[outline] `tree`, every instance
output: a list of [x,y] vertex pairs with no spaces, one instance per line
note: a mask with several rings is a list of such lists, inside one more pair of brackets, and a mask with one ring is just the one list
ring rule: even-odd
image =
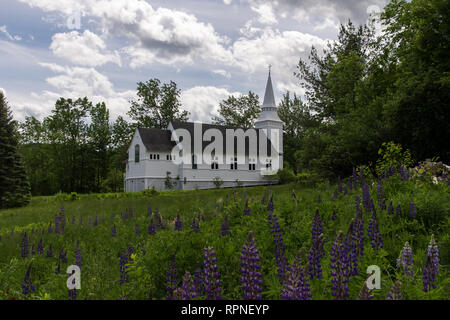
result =
[[250,128],[254,126],[254,121],[258,118],[260,111],[259,99],[258,95],[254,94],[253,92],[249,91],[248,95],[242,95],[236,98],[232,95],[226,99],[220,102],[219,107],[219,113],[220,117],[213,117],[212,121],[214,124],[231,126],[245,128]]
[[17,123],[13,121],[10,109],[3,92],[0,91],[0,208],[18,207],[27,205],[31,199],[30,188],[20,154],[18,152],[18,138]]
[[179,100],[180,96],[180,91],[177,87],[176,83],[170,80],[170,83],[161,85],[160,80],[155,78],[144,83],[138,81],[137,92],[138,99],[134,101],[130,101],[131,105],[129,112],[127,113],[134,122],[140,127],[165,129],[171,121],[188,121],[189,112],[180,110],[181,104]]

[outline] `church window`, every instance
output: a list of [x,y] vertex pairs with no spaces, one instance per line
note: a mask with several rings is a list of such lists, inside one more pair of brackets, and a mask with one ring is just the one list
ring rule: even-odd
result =
[[140,147],[139,145],[135,145],[135,161],[137,164],[140,160]]

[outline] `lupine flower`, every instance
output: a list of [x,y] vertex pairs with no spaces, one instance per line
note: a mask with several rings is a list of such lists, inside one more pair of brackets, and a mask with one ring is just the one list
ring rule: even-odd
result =
[[200,266],[200,264],[196,269],[194,273],[194,278],[195,292],[196,292],[198,296],[202,296],[204,293],[204,289],[203,272]]
[[404,246],[400,253],[400,254],[397,260],[397,268],[402,268],[405,274],[413,278],[414,273],[413,268],[413,261],[412,250],[408,242],[409,241],[407,241]]
[[371,300],[375,297],[374,296],[372,293],[373,290],[369,290],[367,286],[367,281],[368,280],[364,281],[362,288],[359,293],[357,297],[357,300]]
[[370,204],[371,199],[370,194],[369,187],[367,183],[365,183],[362,188],[363,194],[362,192],[363,201],[363,205],[366,211],[369,212],[370,212],[371,208],[371,202]]
[[181,295],[181,299],[184,300],[189,300],[196,297],[197,295],[193,277],[192,276],[189,271],[186,271],[182,281],[182,285],[181,289],[182,289]]
[[323,232],[322,227],[322,223],[318,209],[316,209],[315,215],[312,224],[312,237],[313,241],[318,239],[319,237]]
[[63,250],[65,249],[63,248],[61,248],[59,254],[59,261],[60,259],[63,263],[67,263],[67,252]]
[[390,201],[388,208],[388,214],[394,214],[394,209],[392,201]]
[[415,209],[415,205],[411,200],[410,205],[410,217],[414,219],[416,215]]
[[333,199],[338,199],[338,192],[335,188],[333,195]]
[[191,227],[197,234],[200,231],[199,226],[199,224],[196,218],[194,217],[192,221]]
[[76,288],[72,289],[69,289],[68,292],[68,297],[73,300],[76,300],[77,296],[77,292]]
[[221,235],[224,236],[225,236],[229,234],[229,229],[228,220],[226,216],[223,222],[222,221],[221,230]]
[[336,210],[333,210],[333,212],[331,218],[333,221],[337,219]]
[[250,209],[248,205],[248,200],[246,200],[246,201],[243,213],[245,215],[250,215]]
[[39,254],[43,254],[44,252],[44,248],[42,238],[40,238],[40,240],[37,246],[37,253]]
[[177,231],[181,231],[182,229],[182,223],[181,219],[180,214],[177,214],[177,219],[176,217],[174,229]]
[[130,258],[131,260],[131,256],[134,252],[134,249],[132,245],[130,245],[132,244],[128,245],[128,255]]
[[94,226],[97,226],[98,224],[98,214],[97,212],[94,220]]
[[267,205],[267,211],[271,213],[272,212],[274,211],[273,197],[271,196],[269,199],[269,201]]
[[369,221],[368,230],[368,234],[371,241],[372,248],[382,248],[383,246],[383,242],[379,229],[379,225],[375,207],[372,200],[371,204],[372,210],[372,216],[370,220]]
[[360,202],[360,198],[357,194],[355,197],[355,206],[357,213],[359,208]]
[[159,229],[165,229],[165,225],[164,224],[161,216],[158,210],[156,208],[155,212],[156,224],[156,228]]
[[120,264],[120,284],[127,283],[129,282],[129,278],[127,268],[128,270],[128,266],[127,265],[129,261],[129,256],[126,251],[127,250],[123,249],[119,256]]
[[397,215],[401,215],[402,214],[402,210],[400,205],[398,205],[396,209],[396,213]]
[[168,270],[166,274],[166,287],[167,293],[166,300],[172,300],[174,296],[174,292],[177,288],[178,281],[177,278],[177,271],[176,266],[175,255],[172,255]]
[[285,249],[284,245],[280,226],[278,220],[277,216],[270,213],[269,214],[268,218],[270,230],[272,234],[275,247],[275,257],[278,268],[278,274],[280,283],[283,283],[286,273],[289,269],[289,264],[285,254]]
[[401,284],[399,280],[397,280],[393,285],[387,296],[386,300],[402,300],[401,289]]
[[156,234],[156,230],[155,226],[153,222],[153,217],[152,219],[151,217],[150,222],[148,226],[148,234],[152,235]]
[[322,255],[321,252],[323,252],[323,234],[321,234],[318,239],[313,241],[309,252],[307,269],[310,280],[311,279],[317,278],[318,279],[322,278],[322,272],[321,259]]
[[52,245],[50,244],[46,254],[46,257],[53,257],[53,254]]
[[312,296],[310,290],[310,286],[306,278],[305,271],[308,267],[302,268],[300,259],[301,255],[300,250],[296,256],[293,263],[291,270],[287,274],[286,280],[281,291],[281,299],[286,300],[310,300]]
[[437,275],[439,274],[440,261],[439,260],[439,251],[433,235],[432,235],[427,251],[427,256],[426,265],[423,271],[423,283],[424,291],[427,292],[433,288],[434,290],[436,287],[435,280]]
[[359,256],[363,256],[364,254],[364,239],[365,241],[364,234],[364,222],[362,214],[362,210],[360,207],[357,212],[356,217],[354,221],[354,232],[355,230],[354,236],[354,240],[357,244],[356,248],[357,250],[357,255]]
[[318,203],[322,203],[322,200],[320,194],[318,196]]
[[347,232],[345,239],[345,244],[349,259],[349,267],[350,271],[349,275],[358,275],[359,271],[358,270],[358,242],[357,231],[355,227],[355,221],[357,220],[353,220],[350,225]]
[[211,247],[207,247],[209,248],[204,248],[204,256],[203,254],[204,262],[204,266],[203,270],[204,274],[204,288],[206,296],[206,300],[220,300],[221,298],[220,296],[221,292],[219,276],[217,264],[216,265],[217,260],[214,249]]
[[29,240],[27,236],[26,232],[22,234],[21,247],[21,257],[24,258],[28,257],[29,253]]
[[338,188],[338,192],[341,193],[343,192],[342,185],[341,177],[339,175],[337,181]]
[[388,171],[388,176],[393,176],[395,173],[395,168],[394,167],[390,167]]
[[22,293],[25,294],[25,295],[35,291],[35,287],[32,282],[31,273],[32,262],[30,262],[24,277],[24,282],[22,285]]
[[358,182],[356,170],[353,166],[352,176],[353,174],[353,186],[355,190],[357,187],[357,182]]
[[332,294],[335,300],[341,300],[346,298],[349,296],[348,291],[348,284],[350,272],[349,267],[348,247],[345,244],[344,238],[344,234],[341,230],[333,244],[331,251],[331,265],[332,273],[331,271],[332,279]]
[[140,231],[138,226],[136,222],[135,225],[135,234],[138,235],[140,234]]
[[82,262],[81,248],[79,246],[79,241],[77,241],[77,245],[74,251],[75,253],[74,258],[75,256],[75,265],[76,265],[80,268],[80,272],[81,272]]
[[112,228],[112,236],[115,237],[117,236],[117,232],[115,224],[114,224]]
[[261,294],[262,288],[261,271],[260,273],[261,268],[259,254],[254,237],[253,232],[250,232],[242,248],[241,253],[241,280],[242,288],[244,292],[243,296],[244,300],[261,300],[262,298]]

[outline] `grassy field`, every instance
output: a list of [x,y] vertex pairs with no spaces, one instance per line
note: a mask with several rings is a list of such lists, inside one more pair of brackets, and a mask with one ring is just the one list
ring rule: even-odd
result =
[[[68,299],[66,267],[75,263],[77,243],[81,254],[81,289],[77,291],[77,299],[163,299],[167,296],[166,279],[172,256],[175,255],[177,287],[181,287],[182,278],[186,270],[193,274],[203,263],[203,247],[213,247],[216,253],[222,299],[243,299],[240,277],[241,249],[249,232],[254,231],[261,266],[263,299],[280,299],[281,285],[278,277],[273,237],[269,227],[267,205],[269,187],[253,187],[248,188],[226,189],[163,192],[157,195],[141,194],[129,194],[81,195],[79,200],[62,201],[62,196],[32,198],[31,204],[24,208],[0,211],[0,299]],[[356,299],[367,276],[366,269],[372,264],[381,268],[381,288],[373,290],[374,299],[385,299],[395,280],[401,280],[402,299],[450,299],[449,267],[450,263],[450,206],[449,187],[416,180],[404,181],[397,175],[383,180],[383,197],[387,206],[392,200],[394,208],[401,207],[402,214],[390,214],[378,206],[377,185],[369,181],[371,198],[375,204],[383,248],[372,248],[368,233],[368,224],[372,214],[364,210],[364,255],[358,257],[358,275],[351,276],[348,283],[350,299]],[[306,264],[312,243],[312,222],[317,209],[322,222],[325,255],[321,258],[322,278],[309,280],[312,299],[333,299],[330,255],[333,243],[341,229],[345,234],[356,215],[355,196],[362,197],[362,189],[334,194],[337,185],[309,187],[293,184],[272,186],[274,210],[281,228],[286,257],[290,264],[300,249],[302,266]],[[440,272],[435,281],[436,288],[428,292],[423,291],[422,274],[426,261],[426,249],[433,233],[440,251]],[[396,261],[407,240],[413,251],[414,275],[411,279],[396,267]],[[148,233],[150,218],[156,219],[155,210],[161,214],[165,227],[153,235]],[[31,279],[36,291],[23,295],[22,289],[25,273],[32,260]],[[64,206],[65,226],[63,234],[55,234],[55,218]],[[129,281],[121,283],[120,255],[127,252],[126,275]],[[29,246],[27,257],[21,256],[23,232],[27,234]],[[174,223],[179,212],[182,222],[182,231],[174,231]],[[221,236],[221,230],[225,217],[229,224],[229,235]],[[245,199],[249,201],[250,215],[243,215]],[[58,258],[61,249],[67,253],[67,264]],[[44,248],[43,255],[35,251],[41,238]],[[410,201],[415,204],[415,218],[410,217]],[[190,227],[194,218],[199,224],[199,233]],[[52,256],[46,257],[51,244]],[[296,193],[296,200],[292,200],[292,190]],[[50,221],[52,232],[48,233]],[[117,235],[113,236],[113,227]],[[201,296],[194,299],[205,299]]]

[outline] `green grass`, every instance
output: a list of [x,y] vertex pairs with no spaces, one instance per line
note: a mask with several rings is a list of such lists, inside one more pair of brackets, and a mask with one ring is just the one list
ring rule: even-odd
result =
[[[232,189],[224,189],[162,192],[158,195],[129,194],[81,195],[79,200],[63,202],[67,221],[64,236],[47,232],[49,221],[53,224],[61,206],[61,196],[47,197],[34,197],[28,207],[0,211],[0,299],[67,299],[66,274],[67,265],[74,264],[74,250],[79,239],[82,255],[81,289],[78,293],[78,299],[146,299],[150,295],[157,300],[166,297],[165,280],[171,255],[175,254],[180,285],[185,269],[193,273],[202,262],[203,247],[211,246],[215,249],[224,299],[242,299],[240,280],[240,252],[249,230],[254,231],[261,259],[264,299],[279,299],[281,286],[277,277],[277,268],[274,257],[274,247],[267,220],[267,208],[260,203],[268,187],[237,188],[237,198],[235,203]],[[364,212],[364,224],[366,233],[365,254],[359,261],[360,275],[350,278],[350,299],[356,298],[366,277],[365,271],[369,265],[378,265],[381,269],[382,288],[374,291],[375,299],[385,299],[395,279],[402,280],[402,294],[405,299],[449,299],[450,281],[448,275],[450,260],[449,210],[450,206],[449,187],[411,181],[403,182],[394,176],[384,183],[385,200],[402,205],[403,216],[390,216],[376,206],[384,248],[373,250],[367,237],[367,225],[370,215]],[[315,211],[319,210],[323,224],[325,256],[322,260],[323,278],[310,281],[313,299],[331,299],[330,250],[339,230],[346,231],[355,214],[354,195],[361,195],[361,188],[346,195],[340,194],[337,200],[331,201],[335,185],[328,189],[324,186],[311,188],[290,184],[272,186],[275,210],[281,225],[287,258],[291,264],[298,250],[303,250],[302,259],[305,263],[311,244],[311,225]],[[440,249],[442,270],[437,280],[438,288],[426,294],[422,289],[422,271],[425,261],[425,253],[431,234],[435,235]],[[395,267],[397,257],[405,241],[409,241],[413,249],[415,265],[415,277],[411,280],[402,275]],[[35,247],[42,236],[46,251],[51,243],[55,257],[47,258],[45,254],[21,258],[21,232],[28,232]],[[129,282],[120,286],[119,253],[131,244],[134,251],[129,268]],[[147,232],[148,222],[147,207],[150,203],[152,210],[158,209],[167,227],[151,237]],[[37,291],[27,297],[21,294],[21,285],[29,261],[33,261],[31,276]],[[67,250],[68,264],[61,264],[61,274],[55,274],[60,247]],[[220,236],[221,225],[226,215],[229,221],[231,234],[224,237]],[[200,233],[195,233],[190,227],[193,218],[203,216],[206,221],[200,223]],[[244,189],[250,204],[251,216],[243,216],[243,197]],[[172,227],[178,212],[182,217],[183,231],[175,232]],[[409,201],[416,203],[417,219],[409,218]],[[119,214],[133,207],[133,218],[123,221]],[[88,227],[88,218],[93,222],[97,213],[99,220],[99,226]],[[376,185],[371,188],[371,195],[376,203]],[[295,190],[298,201],[291,201],[291,190]],[[118,237],[112,237],[111,229],[115,224]],[[338,215],[337,221],[330,218],[334,209]],[[140,229],[140,235],[135,234],[135,224]],[[323,202],[318,203],[319,193]],[[102,215],[106,220],[100,223]],[[77,221],[72,224],[73,216]]]

